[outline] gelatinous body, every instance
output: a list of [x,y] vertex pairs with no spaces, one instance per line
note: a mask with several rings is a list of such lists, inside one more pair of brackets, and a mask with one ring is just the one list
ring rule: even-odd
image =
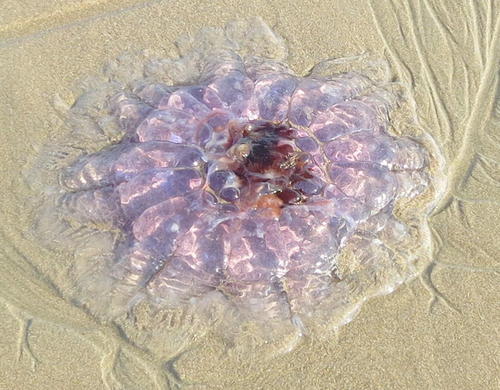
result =
[[[66,220],[102,231],[114,231],[119,237],[107,269],[109,282],[99,298],[107,308],[127,308],[143,299],[164,306],[188,305],[216,294],[239,309],[269,320],[295,320],[314,315],[318,308],[333,309],[349,303],[368,275],[376,275],[379,268],[396,269],[402,265],[379,254],[393,251],[409,234],[405,225],[394,216],[394,208],[398,201],[422,193],[427,187],[428,154],[417,141],[391,134],[390,114],[399,102],[387,84],[356,70],[299,76],[275,56],[244,50],[233,42],[227,29],[224,44],[214,44],[195,52],[197,68],[201,70],[190,84],[169,83],[152,77],[124,84],[104,99],[105,106],[122,131],[120,139],[96,152],[83,155],[61,170],[60,179],[64,192],[58,200]],[[266,26],[260,25],[259,38],[266,34],[276,47],[282,45]],[[342,264],[342,251],[350,245],[356,260]],[[401,282],[411,273],[386,281],[388,289]],[[176,69],[189,66],[180,58]]]

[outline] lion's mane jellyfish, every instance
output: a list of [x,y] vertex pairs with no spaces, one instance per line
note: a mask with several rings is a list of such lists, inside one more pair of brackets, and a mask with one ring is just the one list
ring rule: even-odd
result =
[[[106,70],[107,82],[88,81],[85,92],[68,111],[73,132],[64,140],[82,153],[57,171],[59,186],[54,195],[55,205],[45,216],[47,229],[72,230],[72,234],[57,236],[54,240],[67,240],[78,259],[72,267],[76,288],[75,298],[94,312],[115,317],[141,303],[156,307],[203,306],[225,304],[245,318],[270,324],[287,322],[304,331],[317,321],[344,323],[366,298],[388,292],[417,273],[415,250],[423,243],[422,223],[425,209],[416,202],[429,187],[430,158],[417,131],[407,138],[391,119],[401,105],[401,96],[385,74],[383,64],[366,57],[321,62],[305,76],[296,75],[285,62],[286,50],[284,42],[259,19],[228,24],[225,29],[205,29],[194,37],[179,40],[180,57],[173,59],[123,57]],[[92,232],[79,237],[76,231]]]

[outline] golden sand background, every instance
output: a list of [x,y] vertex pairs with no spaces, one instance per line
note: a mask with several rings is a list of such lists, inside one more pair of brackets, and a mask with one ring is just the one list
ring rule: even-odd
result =
[[[97,72],[108,61],[129,50],[147,49],[172,51],[175,37],[194,32],[207,25],[222,26],[228,21],[258,15],[287,40],[290,50],[289,62],[298,74],[325,58],[350,56],[366,51],[388,58],[398,79],[413,90],[422,126],[435,137],[443,152],[448,181],[438,212],[429,219],[434,239],[434,264],[420,277],[391,294],[365,303],[360,314],[329,343],[308,338],[294,350],[266,362],[257,355],[227,357],[221,346],[213,344],[181,354],[168,366],[170,384],[179,381],[191,389],[498,389],[499,350],[498,263],[500,256],[500,151],[499,61],[500,57],[500,7],[496,1],[384,0],[288,1],[215,1],[51,0],[3,1],[0,11],[0,219],[0,389],[128,389],[126,377],[143,378],[140,389],[163,388],[156,362],[123,344],[116,330],[100,324],[58,296],[54,287],[44,280],[28,260],[43,254],[21,238],[31,216],[22,212],[28,203],[20,172],[28,159],[62,123],[53,105],[55,95],[70,105],[75,97],[71,89],[76,80]],[[120,349],[137,361],[132,372],[120,372],[115,355]],[[54,267],[47,258],[46,267]]]

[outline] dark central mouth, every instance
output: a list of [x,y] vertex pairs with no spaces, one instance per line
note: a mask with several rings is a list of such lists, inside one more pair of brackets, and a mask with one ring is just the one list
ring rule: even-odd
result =
[[266,136],[261,139],[254,140],[250,140],[249,154],[246,160],[247,165],[253,165],[262,166],[263,168],[268,167],[272,165],[274,161],[273,155],[273,150],[277,142],[276,136]]
[[280,123],[254,121],[243,124],[231,125],[230,130],[231,138],[226,152],[208,172],[209,185],[219,198],[224,202],[238,202],[241,207],[246,208],[252,207],[277,209],[287,205],[304,203],[310,195],[314,195],[314,183],[318,183],[311,171],[311,159],[310,155],[299,150],[295,145],[296,131],[292,128]]

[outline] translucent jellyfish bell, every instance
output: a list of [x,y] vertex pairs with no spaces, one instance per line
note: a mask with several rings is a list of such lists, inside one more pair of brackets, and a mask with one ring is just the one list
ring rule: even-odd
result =
[[[71,154],[56,169],[58,179],[47,177],[47,182],[56,189],[40,218],[39,234],[58,236],[50,242],[64,248],[74,259],[69,272],[74,279],[70,295],[92,312],[110,322],[140,305],[149,305],[159,310],[184,307],[227,324],[227,313],[231,312],[231,326],[237,327],[243,322],[258,323],[273,335],[289,332],[302,334],[320,324],[338,325],[346,322],[367,298],[389,291],[415,275],[415,244],[423,233],[412,234],[397,211],[400,203],[412,208],[412,230],[424,224],[423,203],[417,199],[430,186],[430,157],[423,139],[395,136],[391,122],[400,102],[380,63],[362,57],[320,63],[307,77],[296,74],[286,65],[286,43],[259,18],[228,25],[225,29],[211,29],[180,41],[181,58],[139,58],[108,67],[109,82],[93,83],[86,97],[68,112],[73,129],[60,144],[77,146],[82,155]],[[207,307],[225,308],[216,314]],[[84,236],[67,232],[85,231]]]

